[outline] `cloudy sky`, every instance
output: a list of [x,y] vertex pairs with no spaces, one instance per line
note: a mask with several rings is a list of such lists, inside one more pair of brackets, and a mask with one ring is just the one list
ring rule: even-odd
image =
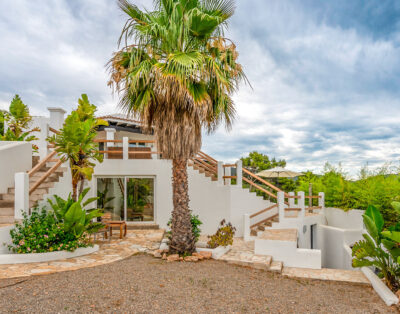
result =
[[[212,135],[204,138],[204,150],[220,160],[232,161],[254,150],[287,160],[289,169],[297,170],[313,169],[319,172],[326,161],[336,164],[340,162],[350,174],[356,173],[358,168],[367,163],[373,168],[387,162],[399,163],[400,152],[400,2],[395,0],[370,1],[366,0],[237,0],[237,9],[226,35],[237,43],[241,61],[253,88],[244,85],[235,96],[238,114],[233,130],[228,133],[222,128]],[[99,107],[100,114],[116,112],[117,99],[106,85],[107,75],[104,65],[117,48],[117,40],[125,19],[113,0],[0,0],[0,108],[6,109],[14,94],[18,93],[35,115],[46,114],[47,106],[59,106],[69,110],[74,107],[81,93],[87,93],[91,101]],[[132,1],[150,8],[152,0]]]

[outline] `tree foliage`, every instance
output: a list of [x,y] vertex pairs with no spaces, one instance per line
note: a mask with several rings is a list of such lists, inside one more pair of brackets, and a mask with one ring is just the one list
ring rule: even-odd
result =
[[242,157],[241,159],[244,167],[245,167],[249,170],[255,173],[259,172],[263,170],[270,169],[276,167],[285,167],[287,162],[283,159],[277,160],[274,156],[271,160],[267,155],[255,151],[248,153],[250,154],[246,157]]
[[66,119],[60,133],[48,138],[49,142],[55,145],[55,150],[58,154],[63,162],[69,161],[72,178],[72,198],[76,201],[78,196],[77,189],[79,183],[81,182],[80,189],[82,193],[84,180],[91,180],[95,164],[94,162],[102,162],[103,156],[99,153],[98,144],[94,142],[97,132],[98,125],[109,125],[106,121],[95,118],[96,105],[90,104],[87,94],[82,94],[81,99],[78,100],[79,105]]
[[[19,95],[15,95],[15,96],[11,102],[9,109],[9,111],[4,111],[0,112],[0,140],[5,141],[33,141],[39,139],[34,135],[32,133],[41,131],[37,128],[29,129],[30,125],[32,121],[32,117],[29,112],[29,108],[23,103]],[[35,152],[38,149],[36,145],[32,145]],[[4,127],[5,122],[8,127],[5,131]]]

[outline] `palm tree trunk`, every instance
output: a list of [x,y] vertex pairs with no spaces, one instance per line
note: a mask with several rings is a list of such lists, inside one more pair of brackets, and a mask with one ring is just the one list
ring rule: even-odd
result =
[[187,170],[187,159],[173,159],[173,179],[172,183],[173,189],[173,206],[171,230],[170,253],[179,253],[181,254],[194,252],[195,248],[195,241],[191,224],[191,214],[189,208],[188,183]]
[[72,199],[75,201],[77,201],[77,189],[78,183],[77,181],[73,179],[72,182]]

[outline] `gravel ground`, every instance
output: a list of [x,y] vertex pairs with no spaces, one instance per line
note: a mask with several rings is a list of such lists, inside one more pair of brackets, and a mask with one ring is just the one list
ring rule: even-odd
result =
[[387,307],[369,286],[336,282],[285,278],[277,274],[231,265],[216,261],[205,261],[197,263],[169,263],[144,255],[137,255],[125,260],[101,266],[73,271],[15,279],[0,280],[0,313],[16,312],[33,313],[97,312],[106,313],[240,313],[319,313],[394,313],[397,309]]

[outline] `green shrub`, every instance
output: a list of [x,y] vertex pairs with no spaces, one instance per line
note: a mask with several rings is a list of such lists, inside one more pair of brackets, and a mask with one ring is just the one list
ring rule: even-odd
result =
[[65,231],[63,224],[58,221],[53,212],[48,212],[44,209],[40,210],[36,208],[32,212],[31,217],[24,213],[22,222],[16,224],[15,228],[10,231],[12,242],[13,243],[7,247],[13,252],[18,253],[40,253],[65,250],[72,251],[79,247],[87,247],[89,244],[84,237],[77,237],[73,234]]
[[[191,214],[191,220],[192,230],[195,240],[195,242],[197,242],[201,234],[201,230],[199,226],[203,224],[202,223],[200,220],[198,215],[195,215]],[[172,224],[172,219],[170,219],[167,224],[170,228],[171,222]],[[168,236],[170,239],[171,235],[171,231],[168,232]]]
[[224,219],[220,222],[220,226],[219,228],[215,234],[211,236],[209,236],[209,240],[207,243],[210,248],[215,248],[219,246],[224,246],[232,245],[233,243],[233,239],[236,229],[237,228],[233,227],[231,223],[226,223]]
[[83,199],[90,189],[85,189],[81,194],[75,203],[70,194],[66,200],[65,200],[55,194],[55,201],[48,200],[53,210],[51,211],[41,210],[35,208],[30,217],[24,212],[22,223],[16,224],[15,228],[10,231],[13,244],[8,246],[10,250],[16,253],[39,253],[66,250],[73,251],[79,247],[86,247],[90,245],[87,235],[97,231],[105,225],[101,223],[91,221],[102,215],[101,211],[94,209],[84,210],[85,206],[98,198],[90,198],[83,203]]
[[[363,234],[364,240],[359,241],[352,247],[352,257],[353,255],[352,266],[355,267],[373,266],[378,269],[380,277],[384,278],[387,286],[395,292],[400,288],[400,222],[386,230],[384,230],[384,220],[382,215],[377,208],[370,205],[363,216],[364,224],[367,230],[368,234]],[[400,212],[400,203],[394,203],[395,210]]]

